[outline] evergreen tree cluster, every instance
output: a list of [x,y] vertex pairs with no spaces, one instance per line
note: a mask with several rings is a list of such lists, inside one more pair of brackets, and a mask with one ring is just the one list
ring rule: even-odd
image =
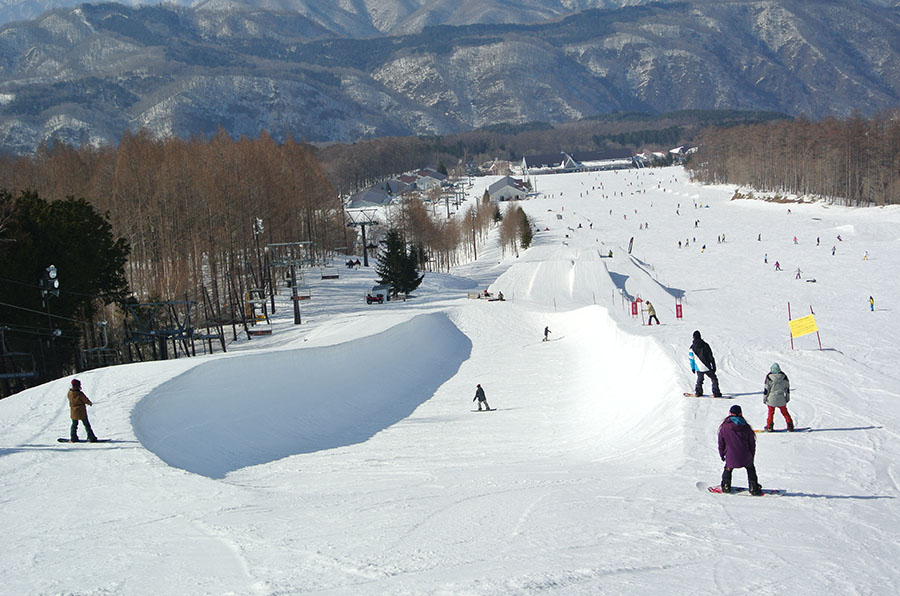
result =
[[[99,213],[85,199],[44,200],[34,191],[24,191],[16,198],[7,190],[0,190],[0,280],[0,326],[5,328],[5,349],[14,352],[33,352],[40,368],[39,376],[44,380],[64,374],[73,367],[79,344],[86,333],[92,333],[99,308],[104,304],[121,303],[130,292],[124,271],[131,246],[124,238],[116,238],[108,217]],[[58,273],[59,291],[46,296],[42,289],[42,279],[52,264]]]
[[424,278],[424,274],[419,275],[418,268],[419,260],[418,251],[413,245],[407,249],[406,243],[400,231],[392,227],[381,242],[381,247],[375,272],[379,275],[378,283],[391,285],[391,294],[395,297],[401,293],[407,296],[419,286]]

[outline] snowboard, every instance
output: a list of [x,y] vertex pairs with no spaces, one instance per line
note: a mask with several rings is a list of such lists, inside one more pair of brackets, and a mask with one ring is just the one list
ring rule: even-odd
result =
[[[73,442],[69,439],[65,438],[58,438],[57,441],[61,443],[68,443]],[[101,443],[104,442],[108,442],[112,440],[108,438],[104,438],[106,439],[99,439],[95,442]],[[77,441],[80,443],[90,443],[90,441],[89,441],[85,439]]]
[[701,396],[698,396],[694,393],[689,392],[685,392],[683,395],[686,397],[697,397],[717,399],[733,399],[733,396],[724,394],[720,397],[716,397],[710,394],[705,394]]
[[[782,489],[767,489],[763,488],[761,496],[778,496],[783,495],[786,491]],[[742,494],[747,496],[751,496],[747,487],[731,486],[731,494]],[[724,494],[720,485],[712,485],[714,486],[709,486],[707,490],[711,493],[720,494]]]
[[784,433],[793,432],[795,433],[800,432],[808,432],[812,430],[811,427],[796,427],[793,431],[789,431],[786,429],[776,429],[768,432],[763,429],[755,429],[754,432],[760,434]]
[[491,408],[493,409],[477,410],[472,410],[472,412],[480,412],[485,411],[487,412],[494,411],[497,409],[495,408]]

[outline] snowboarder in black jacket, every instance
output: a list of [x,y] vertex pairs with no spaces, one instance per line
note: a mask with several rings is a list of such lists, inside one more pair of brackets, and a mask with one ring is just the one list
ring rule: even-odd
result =
[[695,393],[698,397],[703,395],[703,385],[704,377],[707,376],[711,379],[713,397],[722,397],[716,373],[716,363],[710,346],[702,339],[699,330],[693,331],[693,342],[691,346],[691,350],[695,357],[695,364],[697,376],[695,387]]
[[487,411],[491,410],[486,400],[486,396],[484,391],[481,385],[477,384],[476,392],[473,401],[478,400],[478,411],[482,411],[482,405],[483,403]]

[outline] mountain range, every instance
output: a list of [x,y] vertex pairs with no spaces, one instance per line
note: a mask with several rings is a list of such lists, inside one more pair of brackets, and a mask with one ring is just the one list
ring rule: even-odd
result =
[[670,110],[727,108],[777,111],[816,118],[874,112],[900,106],[900,9],[897,2],[770,0],[638,3],[550,0],[349,0],[327,3],[304,0],[273,0],[251,5],[225,0],[212,0],[194,6],[105,4],[55,8],[32,20],[8,23],[0,29],[0,149],[27,153],[43,142],[57,140],[76,144],[117,142],[124,131],[143,127],[158,135],[209,135],[222,128],[232,135],[256,136],[265,130],[278,140],[287,137],[313,142],[348,141],[378,136],[446,134],[498,123],[563,122],[615,111],[665,112]]

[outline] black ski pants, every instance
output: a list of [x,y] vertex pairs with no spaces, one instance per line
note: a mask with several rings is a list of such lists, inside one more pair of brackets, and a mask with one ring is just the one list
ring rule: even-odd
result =
[[[753,490],[758,484],[758,476],[754,464],[746,467],[748,479],[748,489]],[[732,483],[732,475],[733,469],[726,466],[724,469],[722,476],[722,486],[730,488]]]
[[695,386],[695,394],[699,396],[703,394],[703,388],[704,376],[708,376],[710,378],[712,385],[712,394],[717,397],[721,396],[721,393],[717,377],[715,373],[711,371],[701,372],[703,371],[697,371],[697,378]]

